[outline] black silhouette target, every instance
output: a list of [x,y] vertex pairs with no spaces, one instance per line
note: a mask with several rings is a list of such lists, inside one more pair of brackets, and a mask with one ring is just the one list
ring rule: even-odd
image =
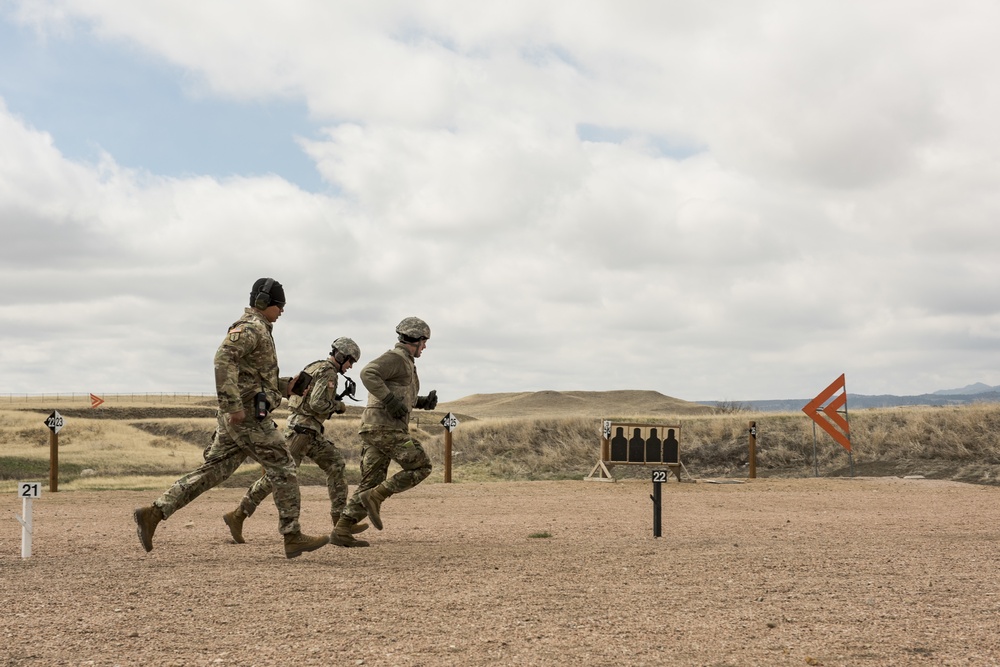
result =
[[619,464],[679,464],[679,443],[680,425],[618,423],[612,422],[607,432],[611,434],[608,462]]

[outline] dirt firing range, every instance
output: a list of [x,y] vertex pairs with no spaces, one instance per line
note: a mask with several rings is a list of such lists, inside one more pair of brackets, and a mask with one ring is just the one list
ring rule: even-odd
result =
[[[290,562],[283,557],[274,506],[266,503],[246,525],[247,545],[233,545],[221,517],[243,494],[239,489],[213,489],[159,527],[151,554],[142,552],[130,513],[156,492],[44,492],[34,505],[34,553],[28,560],[20,558],[20,500],[11,492],[0,499],[0,665],[221,665],[318,664],[375,665],[663,665],[904,665],[997,664],[1000,660],[997,620],[1000,615],[1000,489],[944,481],[861,478],[758,479],[739,484],[663,484],[663,538],[652,537],[650,481],[629,480],[596,485],[582,481],[423,485],[385,503],[385,530],[367,532],[374,545],[364,550],[328,547]],[[321,487],[303,487],[303,526],[310,531],[329,529],[328,502]]]

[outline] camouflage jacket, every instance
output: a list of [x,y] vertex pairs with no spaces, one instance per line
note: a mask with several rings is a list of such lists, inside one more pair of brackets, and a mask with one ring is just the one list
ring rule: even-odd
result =
[[220,411],[229,414],[245,410],[250,416],[254,410],[253,405],[255,394],[264,390],[272,411],[277,408],[286,392],[288,378],[279,378],[275,346],[272,335],[272,324],[256,309],[247,307],[242,318],[232,325],[215,355],[214,362],[216,384]]
[[289,401],[291,415],[287,423],[289,427],[302,426],[320,433],[323,431],[323,424],[335,411],[343,409],[343,403],[336,399],[338,380],[338,371],[329,358],[313,362],[305,367],[304,371],[312,375],[313,379],[311,387],[305,396],[290,396]]
[[[408,430],[409,413],[415,405],[419,389],[419,381],[413,355],[405,345],[397,343],[393,349],[389,350],[367,364],[360,373],[361,379],[368,392],[368,404],[362,415],[360,432],[387,429],[395,429]],[[389,393],[395,394],[407,408],[407,415],[400,419],[394,419],[385,410],[383,401]]]

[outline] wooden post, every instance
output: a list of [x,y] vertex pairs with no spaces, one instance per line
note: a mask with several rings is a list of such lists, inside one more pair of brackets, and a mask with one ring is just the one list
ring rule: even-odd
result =
[[50,492],[58,492],[58,435],[54,430],[50,429],[49,438],[50,459],[49,482]]
[[756,478],[756,442],[757,436],[756,421],[749,421],[749,478],[754,479]]
[[452,479],[452,434],[451,430],[447,429],[445,430],[444,449],[444,458],[445,462],[444,477],[444,483],[451,483]]

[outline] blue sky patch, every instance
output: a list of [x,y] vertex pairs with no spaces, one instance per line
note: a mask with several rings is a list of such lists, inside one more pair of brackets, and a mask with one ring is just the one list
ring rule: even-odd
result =
[[218,177],[276,174],[310,192],[329,191],[312,162],[295,141],[295,137],[317,138],[318,126],[310,121],[302,101],[237,101],[188,92],[194,89],[203,90],[185,71],[156,59],[125,42],[100,42],[81,29],[66,37],[50,35],[43,39],[33,31],[0,19],[0,94],[8,110],[34,129],[50,133],[56,146],[69,160],[95,163],[103,149],[121,165],[167,176],[208,175]]
[[584,123],[579,123],[576,127],[577,136],[583,141],[621,144],[629,140],[633,140],[643,143],[653,152],[662,157],[666,157],[677,160],[682,160],[704,151],[704,147],[655,135],[650,135],[623,128]]

